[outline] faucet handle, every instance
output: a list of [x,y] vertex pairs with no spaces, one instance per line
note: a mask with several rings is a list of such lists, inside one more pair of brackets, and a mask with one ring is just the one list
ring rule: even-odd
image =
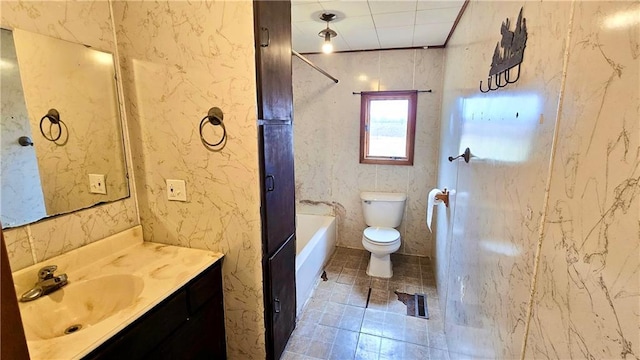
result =
[[38,278],[41,280],[45,280],[49,279],[53,277],[53,273],[57,270],[57,266],[55,265],[49,265],[42,268],[38,271]]

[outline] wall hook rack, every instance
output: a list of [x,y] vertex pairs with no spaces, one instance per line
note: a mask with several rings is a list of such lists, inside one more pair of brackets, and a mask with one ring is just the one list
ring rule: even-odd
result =
[[[482,80],[478,89],[483,93],[496,90],[518,81],[520,76],[520,67],[523,60],[524,50],[526,46],[527,36],[526,19],[522,17],[523,8],[521,8],[518,17],[514,31],[510,31],[510,22],[508,18],[502,23],[501,28],[502,40],[496,44],[487,81],[487,88],[483,89]],[[511,74],[516,71],[515,76]]]
[[[207,149],[215,151],[221,150],[226,144],[227,135],[226,128],[223,122],[224,115],[222,110],[217,107],[213,107],[208,110],[207,115],[201,120],[199,128],[200,139]],[[203,132],[203,128],[208,124],[215,126],[222,126],[223,134],[219,140],[215,143],[207,141],[204,137]]]
[[471,153],[470,148],[467,147],[464,152],[464,153],[455,157],[449,156],[448,159],[451,162],[457,159],[462,157],[465,161],[465,163],[469,163],[471,155]]

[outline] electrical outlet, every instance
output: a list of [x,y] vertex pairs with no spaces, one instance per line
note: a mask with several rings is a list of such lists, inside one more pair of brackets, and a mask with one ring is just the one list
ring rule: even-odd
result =
[[106,191],[105,176],[104,174],[87,174],[89,175],[89,179],[90,193],[100,194],[104,194],[108,193]]
[[182,201],[187,202],[186,193],[186,185],[184,180],[176,180],[166,179],[167,191],[167,199],[170,201]]

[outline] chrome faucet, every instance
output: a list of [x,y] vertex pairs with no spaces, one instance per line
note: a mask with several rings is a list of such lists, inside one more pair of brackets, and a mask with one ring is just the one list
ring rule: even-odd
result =
[[20,301],[23,302],[31,301],[55,291],[68,283],[68,279],[66,274],[54,275],[54,273],[57,269],[57,265],[50,265],[44,267],[38,271],[38,280],[35,284],[34,287],[22,294]]

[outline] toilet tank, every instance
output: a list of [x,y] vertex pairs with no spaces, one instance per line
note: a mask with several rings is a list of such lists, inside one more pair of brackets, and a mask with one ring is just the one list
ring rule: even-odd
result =
[[399,226],[402,220],[406,198],[406,194],[402,193],[365,192],[361,192],[360,196],[365,222],[368,226],[385,227],[390,227],[395,228]]

